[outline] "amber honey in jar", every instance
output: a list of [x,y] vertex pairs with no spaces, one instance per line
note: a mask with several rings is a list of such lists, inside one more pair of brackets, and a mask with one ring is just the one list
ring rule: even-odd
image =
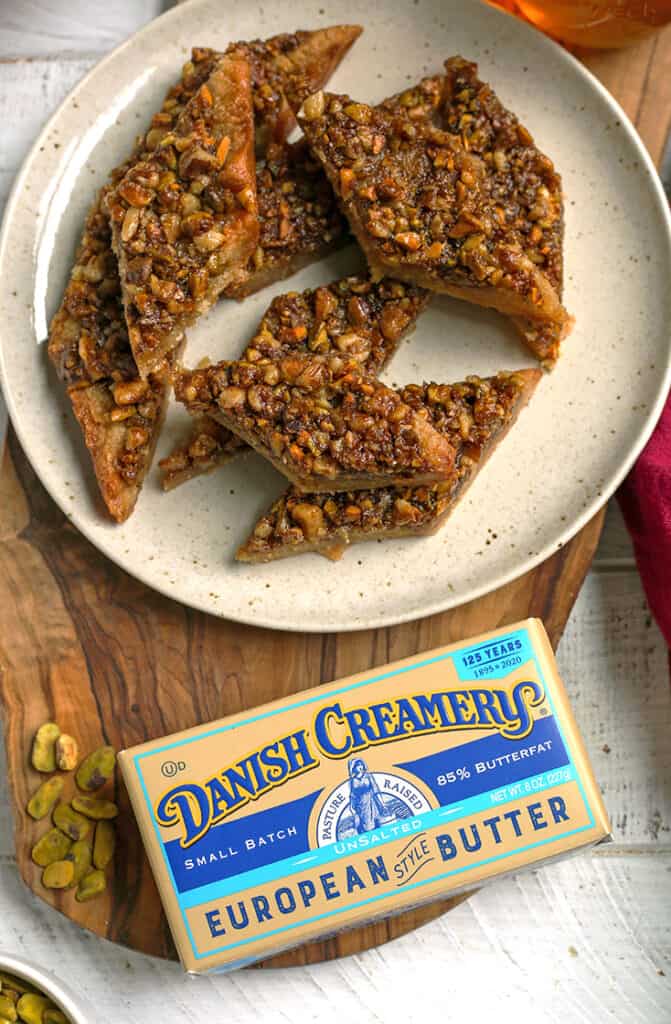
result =
[[524,17],[544,32],[564,42],[589,48],[614,48],[636,43],[671,21],[671,0],[596,0],[590,3],[583,0],[501,0],[497,5]]

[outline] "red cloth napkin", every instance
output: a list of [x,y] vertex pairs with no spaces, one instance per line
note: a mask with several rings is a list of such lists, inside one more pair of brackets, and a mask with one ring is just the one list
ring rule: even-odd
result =
[[660,419],[650,440],[618,492],[618,497],[626,524],[632,537],[636,559],[649,605],[665,637],[667,644],[671,648],[671,398],[669,398]]

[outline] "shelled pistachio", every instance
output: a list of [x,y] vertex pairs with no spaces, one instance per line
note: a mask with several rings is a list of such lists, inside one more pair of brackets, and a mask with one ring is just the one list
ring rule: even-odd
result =
[[116,804],[111,801],[82,795],[76,795],[71,802],[73,808],[78,812],[93,820],[110,819],[117,817],[118,813],[118,808]]
[[39,727],[35,735],[33,742],[31,756],[31,762],[34,768],[38,771],[46,773],[54,772],[56,768],[56,742],[61,733],[58,725],[52,722],[48,722]]
[[90,869],[92,862],[92,849],[90,844],[82,839],[73,844],[67,855],[64,859],[73,861],[73,877],[69,887],[75,887]]
[[93,848],[93,862],[95,867],[99,869],[104,870],[112,860],[114,853],[116,838],[115,830],[113,824],[109,821],[103,819],[99,821],[96,826]]
[[42,1024],[44,1011],[50,1006],[50,1000],[41,994],[29,993],[21,996],[17,1004],[17,1010],[19,1018],[25,1024]]
[[91,827],[91,823],[89,819],[75,811],[69,804],[64,803],[60,803],[55,809],[52,817],[53,823],[74,841],[85,839],[89,832]]
[[74,864],[72,860],[62,860],[53,862],[44,869],[42,876],[42,883],[46,888],[53,889],[64,889],[71,885],[74,875]]
[[76,892],[76,898],[78,902],[85,902],[94,898],[104,892],[106,887],[106,878],[103,870],[96,869],[87,873],[81,881]]
[[52,863],[63,859],[69,851],[72,845],[72,840],[58,828],[52,828],[39,839],[31,851],[32,860],[40,867],[45,867]]
[[103,746],[94,751],[86,757],[77,770],[76,777],[76,782],[79,788],[86,792],[91,792],[100,788],[113,777],[116,763],[114,747],[108,746]]
[[62,778],[55,776],[42,783],[31,797],[27,805],[27,810],[29,815],[36,820],[40,820],[48,815],[52,810],[62,793],[64,784]]
[[63,771],[71,771],[76,768],[79,754],[77,741],[72,736],[65,734],[61,734],[56,741],[56,761],[59,769]]

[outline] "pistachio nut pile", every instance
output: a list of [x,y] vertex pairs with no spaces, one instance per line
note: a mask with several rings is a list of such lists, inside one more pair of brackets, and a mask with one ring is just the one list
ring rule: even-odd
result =
[[13,1024],[18,1021],[24,1024],[70,1024],[69,1018],[46,996],[29,983],[11,974],[0,971],[0,1024]]
[[[118,807],[113,801],[94,795],[114,778],[116,756],[113,746],[101,746],[80,761],[78,744],[74,737],[62,732],[55,722],[45,722],[36,732],[31,749],[31,764],[35,770],[49,776],[32,795],[27,804],[27,813],[36,821],[43,821],[50,817],[53,826],[40,837],[32,848],[32,861],[42,869],[42,884],[49,889],[74,890],[77,902],[85,902],[101,894],[106,888],[106,870],[114,855],[116,836],[113,821],[118,815]],[[68,798],[64,797],[67,774],[74,772],[75,792]],[[0,1024],[5,1023],[0,1011]]]

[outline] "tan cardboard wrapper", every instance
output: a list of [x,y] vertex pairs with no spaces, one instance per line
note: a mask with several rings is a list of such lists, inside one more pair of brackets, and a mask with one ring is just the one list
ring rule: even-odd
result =
[[600,842],[610,835],[609,823],[542,622],[532,619],[476,638],[328,684],[240,714],[122,752],[119,761],[179,954],[187,971],[229,970],[326,934],[395,913]]

